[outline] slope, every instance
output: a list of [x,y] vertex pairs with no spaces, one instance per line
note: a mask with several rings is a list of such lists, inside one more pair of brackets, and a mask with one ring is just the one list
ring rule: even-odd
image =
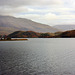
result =
[[0,16],[0,34],[9,34],[15,31],[21,31],[19,30],[26,31],[30,31],[43,32],[55,32],[59,31],[59,30],[50,26],[43,24],[35,22],[34,21],[23,18],[17,18],[10,16]]

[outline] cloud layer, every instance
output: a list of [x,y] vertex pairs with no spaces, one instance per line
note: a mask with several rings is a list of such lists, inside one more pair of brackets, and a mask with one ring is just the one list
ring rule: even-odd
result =
[[65,24],[75,24],[75,1],[73,0],[0,0],[0,15],[8,15],[18,17],[27,18],[38,22],[43,23],[50,25]]
[[62,0],[0,0],[0,5],[3,6],[16,6],[29,5],[53,5],[62,4]]

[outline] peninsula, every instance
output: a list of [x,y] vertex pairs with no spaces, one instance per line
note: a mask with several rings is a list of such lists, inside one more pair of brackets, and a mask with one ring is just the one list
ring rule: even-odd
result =
[[2,39],[2,40],[0,38],[0,42],[1,41],[24,41],[29,39],[13,39],[9,40],[5,39],[6,40]]

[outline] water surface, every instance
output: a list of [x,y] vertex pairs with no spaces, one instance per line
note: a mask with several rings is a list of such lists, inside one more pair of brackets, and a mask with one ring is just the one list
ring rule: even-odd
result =
[[40,38],[31,38],[29,39],[28,37],[28,41],[0,41],[0,75],[75,75],[75,39],[73,38],[47,38],[49,39],[45,38],[44,39]]

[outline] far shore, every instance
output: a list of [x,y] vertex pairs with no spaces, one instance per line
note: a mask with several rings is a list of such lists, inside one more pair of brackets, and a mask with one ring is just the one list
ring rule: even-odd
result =
[[9,40],[5,39],[4,39],[0,40],[1,41],[24,41],[29,39],[13,39]]

